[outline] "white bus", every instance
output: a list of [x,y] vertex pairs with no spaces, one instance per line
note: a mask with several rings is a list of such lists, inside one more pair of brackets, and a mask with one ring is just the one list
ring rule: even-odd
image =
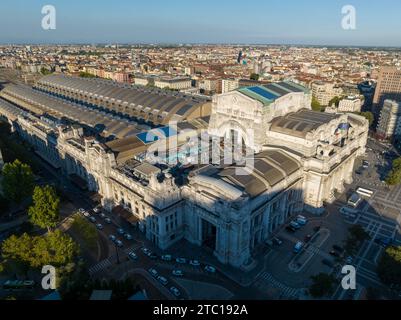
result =
[[372,197],[374,192],[370,190],[359,187],[356,191],[359,195],[364,196],[368,198],[371,198]]

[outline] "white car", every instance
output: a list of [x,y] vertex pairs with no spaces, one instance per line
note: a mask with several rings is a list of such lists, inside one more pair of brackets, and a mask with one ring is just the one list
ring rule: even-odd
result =
[[94,209],[93,207],[93,211],[96,213],[102,212],[101,211],[99,207],[95,207]]
[[115,242],[117,246],[121,248],[122,246],[123,248],[123,244],[121,240],[116,240]]
[[173,270],[172,273],[174,276],[181,277],[184,275],[183,272],[183,271],[176,269],[178,270]]
[[200,266],[200,262],[197,260],[190,260],[189,264],[193,266],[198,267]]
[[212,266],[205,266],[204,270],[207,272],[212,273],[216,273],[216,268],[215,268]]
[[89,212],[85,211],[86,212],[83,212],[84,217],[89,218],[90,218],[90,216]]
[[161,256],[161,260],[166,261],[172,261],[172,256],[167,254],[168,255],[163,255]]
[[157,278],[158,274],[157,270],[153,269],[155,268],[151,268],[148,270],[151,275],[156,278]]
[[86,212],[86,210],[82,208],[80,208],[78,209],[79,213],[84,214],[82,213]]
[[170,292],[172,292],[174,296],[179,297],[181,294],[179,290],[175,287],[171,287],[170,290]]
[[187,260],[184,258],[176,258],[176,262],[180,264],[186,264]]
[[115,242],[116,241],[116,237],[113,235],[109,235],[109,239],[110,241]]
[[125,235],[124,233],[124,238],[127,240],[132,240],[133,239],[132,235],[131,235],[127,233]]
[[296,221],[299,225],[305,225],[307,224],[307,220],[304,216],[300,215],[298,215]]
[[138,256],[134,253],[136,252],[131,252],[127,255],[133,260],[137,260],[138,258]]
[[164,277],[162,276],[158,276],[157,279],[161,284],[166,285],[168,284],[168,280]]

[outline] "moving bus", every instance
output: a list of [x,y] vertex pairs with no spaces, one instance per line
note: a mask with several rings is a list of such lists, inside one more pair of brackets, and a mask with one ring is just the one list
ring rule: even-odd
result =
[[359,195],[364,196],[370,198],[372,197],[374,192],[370,190],[359,187],[356,191]]

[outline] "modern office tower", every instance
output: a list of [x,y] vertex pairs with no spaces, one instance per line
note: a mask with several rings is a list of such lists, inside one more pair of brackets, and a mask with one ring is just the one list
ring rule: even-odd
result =
[[378,82],[377,84],[373,101],[373,106],[375,113],[379,113],[381,107],[383,106],[384,100],[389,99],[395,100],[397,101],[401,101],[401,69],[394,67],[382,67],[380,71]]
[[377,136],[381,139],[392,139],[396,136],[401,135],[401,103],[393,100],[385,100],[381,111],[380,116],[379,122],[377,128]]

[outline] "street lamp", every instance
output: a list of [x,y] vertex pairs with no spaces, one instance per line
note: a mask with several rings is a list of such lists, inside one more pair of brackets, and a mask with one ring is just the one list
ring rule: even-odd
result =
[[115,243],[116,254],[117,260],[117,264],[120,264],[119,256],[118,251],[117,244]]

